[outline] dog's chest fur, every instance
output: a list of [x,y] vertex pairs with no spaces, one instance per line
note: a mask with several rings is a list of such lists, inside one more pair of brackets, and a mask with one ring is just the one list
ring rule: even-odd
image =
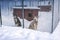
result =
[[33,29],[36,30],[37,28],[37,21],[36,20],[32,20],[34,21],[30,24],[29,29]]

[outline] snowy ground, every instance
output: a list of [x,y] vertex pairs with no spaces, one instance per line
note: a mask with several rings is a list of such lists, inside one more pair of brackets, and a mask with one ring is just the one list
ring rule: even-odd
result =
[[1,28],[0,26],[0,40],[60,40],[59,36],[60,38],[60,23],[59,21],[58,25],[52,34],[51,33],[43,32],[38,31],[29,29],[24,28],[24,29],[20,27],[9,27],[11,26],[7,27],[9,26],[3,26],[3,24]]
[[50,33],[44,32],[36,31],[29,29],[27,29],[23,28],[25,29],[18,27],[13,27],[3,26],[1,27],[0,28],[0,40],[51,40],[53,38],[50,38]]
[[57,26],[52,35],[52,36],[54,39],[55,40],[60,40],[60,21]]

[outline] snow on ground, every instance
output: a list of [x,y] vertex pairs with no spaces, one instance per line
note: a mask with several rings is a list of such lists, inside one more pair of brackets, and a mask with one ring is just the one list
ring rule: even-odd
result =
[[60,40],[59,36],[60,38],[60,22],[59,22],[56,28],[52,34],[51,34],[47,32],[41,32],[36,30],[28,29],[24,28],[24,29],[21,27],[17,27],[5,26],[3,24],[1,28],[0,26],[0,40]]
[[57,26],[52,35],[52,36],[54,39],[55,40],[60,40],[60,21]]
[[53,38],[50,38],[50,33],[44,32],[36,31],[29,29],[25,29],[24,27],[24,29],[20,27],[13,27],[3,26],[1,27],[0,28],[0,40],[51,40]]

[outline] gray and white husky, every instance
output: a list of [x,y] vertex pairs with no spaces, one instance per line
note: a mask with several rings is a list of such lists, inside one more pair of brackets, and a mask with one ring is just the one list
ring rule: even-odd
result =
[[14,19],[16,26],[21,26],[21,23],[18,17],[16,16],[14,16]]

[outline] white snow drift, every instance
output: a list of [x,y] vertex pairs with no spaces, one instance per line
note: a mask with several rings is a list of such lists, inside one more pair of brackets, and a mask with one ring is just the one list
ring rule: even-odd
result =
[[24,27],[24,29],[20,27],[12,27],[4,26],[0,27],[0,40],[60,40],[59,36],[60,38],[60,21],[59,23],[55,30],[52,34],[45,32],[36,31],[35,29],[35,31],[30,29],[25,29]]
[[20,27],[12,27],[2,26],[2,29],[0,26],[0,40],[51,40],[50,35],[50,33],[43,32],[31,30],[32,29],[24,29]]

